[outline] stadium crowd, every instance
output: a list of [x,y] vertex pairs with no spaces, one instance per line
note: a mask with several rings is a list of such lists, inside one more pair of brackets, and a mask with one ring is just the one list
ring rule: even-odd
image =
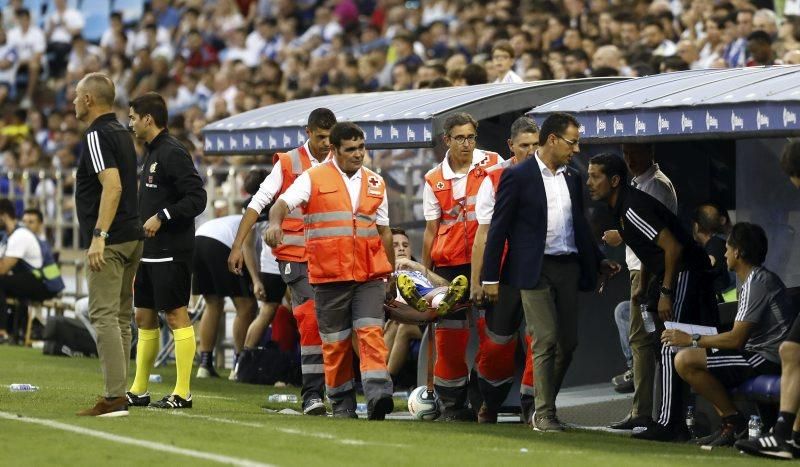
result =
[[[30,11],[18,0],[4,7],[0,32],[0,101],[4,107],[0,141],[4,173],[25,169],[79,169],[74,191],[90,190],[98,206],[77,195],[83,240],[90,240],[90,299],[95,327],[135,300],[140,331],[136,379],[126,392],[129,347],[117,349],[110,364],[110,342],[121,337],[101,335],[98,342],[107,396],[82,415],[127,414],[128,405],[149,405],[147,383],[159,336],[154,311],[166,310],[180,356],[177,389],[155,405],[164,408],[191,408],[189,377],[196,347],[187,309],[190,274],[209,308],[201,323],[199,378],[216,376],[211,357],[223,296],[249,299],[237,306],[237,315],[252,315],[234,325],[236,356],[247,349],[257,298],[268,301],[259,331],[272,319],[283,297],[273,292],[283,281],[297,295],[313,286],[312,295],[292,303],[300,334],[305,414],[325,415],[324,390],[337,417],[356,418],[353,353],[359,357],[370,419],[381,420],[392,411],[393,373],[383,329],[384,278],[390,276],[397,257],[414,264],[420,280],[402,272],[387,283],[390,296],[397,288],[408,306],[442,314],[435,330],[437,355],[430,382],[443,401],[445,419],[494,423],[514,370],[493,364],[514,351],[520,320],[525,316],[534,369],[522,389],[524,418],[536,431],[564,431],[554,403],[577,344],[577,290],[594,291],[598,276],[607,278],[622,270],[599,251],[584,217],[582,177],[567,164],[579,150],[578,122],[568,114],[553,114],[539,126],[523,116],[509,129],[512,160],[475,148],[479,124],[468,114],[451,115],[444,123],[447,157],[421,180],[426,227],[421,263],[401,255],[410,238],[389,227],[386,186],[381,176],[360,166],[367,161],[363,130],[322,108],[311,112],[305,145],[275,158],[276,171],[254,173],[246,184],[253,199],[243,215],[221,217],[217,232],[209,221],[195,235],[214,239],[206,286],[197,286],[198,242],[192,272],[182,265],[174,296],[159,296],[158,280],[165,264],[190,251],[173,230],[168,252],[152,247],[162,223],[167,231],[180,220],[186,237],[205,202],[197,168],[252,162],[252,158],[204,157],[200,131],[207,122],[277,102],[322,95],[597,76],[636,76],[699,68],[800,64],[797,2],[787,2],[780,17],[765,3],[564,1],[560,2],[376,1],[150,1],[137,21],[125,24],[122,13],[111,13],[110,26],[95,45],[81,35],[86,18],[66,0],[42,2],[42,11]],[[646,428],[633,437],[663,441],[683,440],[681,380],[712,402],[722,420],[721,429],[700,442],[714,446],[732,445],[745,423],[727,392],[753,375],[779,373],[792,358],[782,350],[800,338],[791,324],[796,314],[779,277],[762,267],[767,249],[764,230],[753,224],[734,224],[724,246],[719,243],[728,226],[699,206],[690,233],[677,221],[675,188],[654,162],[651,146],[625,145],[624,158],[605,153],[590,159],[588,190],[592,200],[607,203],[619,228],[603,234],[607,244],[630,246],[631,302],[619,328],[624,349],[628,327],[630,376],[639,393],[629,416],[611,428]],[[659,322],[716,325],[716,301],[731,285],[722,261],[742,282],[740,309],[732,330],[711,336],[667,330],[660,336],[662,399],[654,420],[652,390],[658,343],[644,322],[648,305]],[[141,237],[148,237],[133,299],[123,283],[120,309],[100,318],[98,291],[105,289],[104,244],[130,255],[119,281],[131,279],[142,254]],[[467,406],[466,334],[468,277],[471,299],[497,302],[482,315],[480,352],[478,376],[484,401],[480,408]],[[134,144],[114,115],[130,123],[137,140],[136,151],[126,149],[124,200],[115,217],[100,200],[108,188],[106,165],[116,170],[121,156],[107,148]],[[250,264],[249,286],[241,256],[253,225],[269,204],[269,225],[262,248],[271,246],[276,258]],[[744,448],[754,453],[800,441],[794,402],[780,408],[779,439]],[[186,157],[179,173],[192,175],[194,193],[190,208],[174,208],[188,198],[186,183],[155,175],[171,169],[156,154],[171,151]],[[136,214],[135,151],[147,158],[138,190],[165,190],[172,182],[179,192],[139,202]],[[26,189],[54,193],[52,180],[6,179],[0,193]],[[798,146],[793,142],[783,156],[784,169],[795,183],[800,170]],[[2,214],[10,237],[17,229],[12,204],[5,200]],[[546,197],[536,192],[521,167],[535,167]],[[418,329],[396,328],[402,352]],[[482,230],[480,263],[472,255],[478,224],[492,225]],[[543,249],[534,251],[518,239],[529,236]],[[338,261],[319,254],[338,250]],[[672,347],[693,347],[675,356]],[[293,211],[303,204],[305,221]],[[231,290],[215,289],[225,281]]]

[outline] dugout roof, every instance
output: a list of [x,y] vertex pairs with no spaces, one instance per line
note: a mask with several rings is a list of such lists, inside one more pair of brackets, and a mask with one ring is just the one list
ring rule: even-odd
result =
[[491,84],[461,87],[324,96],[296,100],[267,106],[210,123],[203,129],[205,153],[209,155],[269,153],[291,149],[304,143],[306,136],[304,129],[309,113],[315,108],[326,107],[332,110],[340,121],[354,121],[366,131],[366,143],[369,148],[390,148],[433,147],[437,136],[441,134],[442,122],[449,115],[456,112],[470,112],[478,121],[510,112],[523,112],[542,103],[611,82],[620,81],[622,78],[588,78],[576,80],[556,81],[543,81],[515,84]]
[[552,112],[567,112],[576,116],[581,124],[581,141],[589,143],[617,143],[625,141],[674,141],[698,139],[731,139],[800,136],[800,65],[744,68],[698,70],[661,74],[604,85],[570,95],[539,106],[527,113],[540,124]]

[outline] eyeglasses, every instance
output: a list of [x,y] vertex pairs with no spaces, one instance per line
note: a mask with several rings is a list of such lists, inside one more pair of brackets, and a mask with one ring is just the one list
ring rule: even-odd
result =
[[570,146],[573,147],[579,144],[579,140],[570,140],[560,135],[558,135],[556,134],[557,137],[561,139],[565,142]]
[[476,135],[472,135],[464,136],[460,135],[455,137],[449,136],[449,138],[450,138],[460,145],[464,145],[466,143],[471,144],[475,143],[476,139]]

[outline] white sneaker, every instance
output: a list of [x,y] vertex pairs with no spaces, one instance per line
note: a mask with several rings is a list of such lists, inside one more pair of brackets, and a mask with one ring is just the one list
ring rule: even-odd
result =
[[237,378],[238,372],[238,362],[234,367],[234,368],[230,373],[228,379],[232,381],[237,381],[238,377]]

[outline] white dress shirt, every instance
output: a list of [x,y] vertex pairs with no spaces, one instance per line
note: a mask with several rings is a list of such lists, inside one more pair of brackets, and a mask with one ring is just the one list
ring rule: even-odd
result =
[[520,83],[524,82],[522,78],[516,73],[512,70],[509,70],[502,78],[498,78],[492,83]]
[[[264,208],[272,202],[282,187],[283,182],[281,166],[281,160],[275,162],[271,171],[261,184],[257,192],[253,196],[247,208],[252,209],[260,214]],[[303,146],[311,161],[311,168],[321,163],[312,155],[307,141]]]
[[[307,170],[294,181],[294,183],[278,198],[287,203],[290,211],[305,203],[310,199],[312,187],[310,177]],[[350,198],[354,214],[360,205],[360,196],[362,185],[362,176],[364,169],[358,170],[352,177],[348,177],[338,166],[335,158],[331,158],[333,165],[339,172],[347,188]],[[390,225],[388,213],[388,202],[385,189],[383,199],[376,213],[376,225],[386,226]]]
[[[479,163],[486,157],[486,153],[482,150],[474,149],[471,164],[467,173],[458,173],[454,172],[449,163],[449,150],[448,150],[442,163],[442,175],[445,180],[451,180],[452,186],[452,195],[454,200],[464,198],[466,194],[467,177],[468,173],[476,169]],[[425,220],[430,221],[439,220],[441,216],[441,207],[432,189],[428,183],[424,181],[423,198],[423,209]],[[503,162],[502,157],[498,156],[498,162]]]
[[[652,196],[666,206],[672,213],[677,214],[677,199],[675,189],[668,177],[662,172],[657,164],[653,164],[650,168],[640,175],[631,179],[631,185],[640,190]],[[641,262],[632,250],[626,246],[626,265],[630,271],[637,271],[641,270]]]
[[577,252],[574,235],[571,198],[566,181],[566,166],[559,167],[554,175],[539,157],[537,150],[535,157],[542,176],[547,200],[547,231],[544,255],[563,255]]

